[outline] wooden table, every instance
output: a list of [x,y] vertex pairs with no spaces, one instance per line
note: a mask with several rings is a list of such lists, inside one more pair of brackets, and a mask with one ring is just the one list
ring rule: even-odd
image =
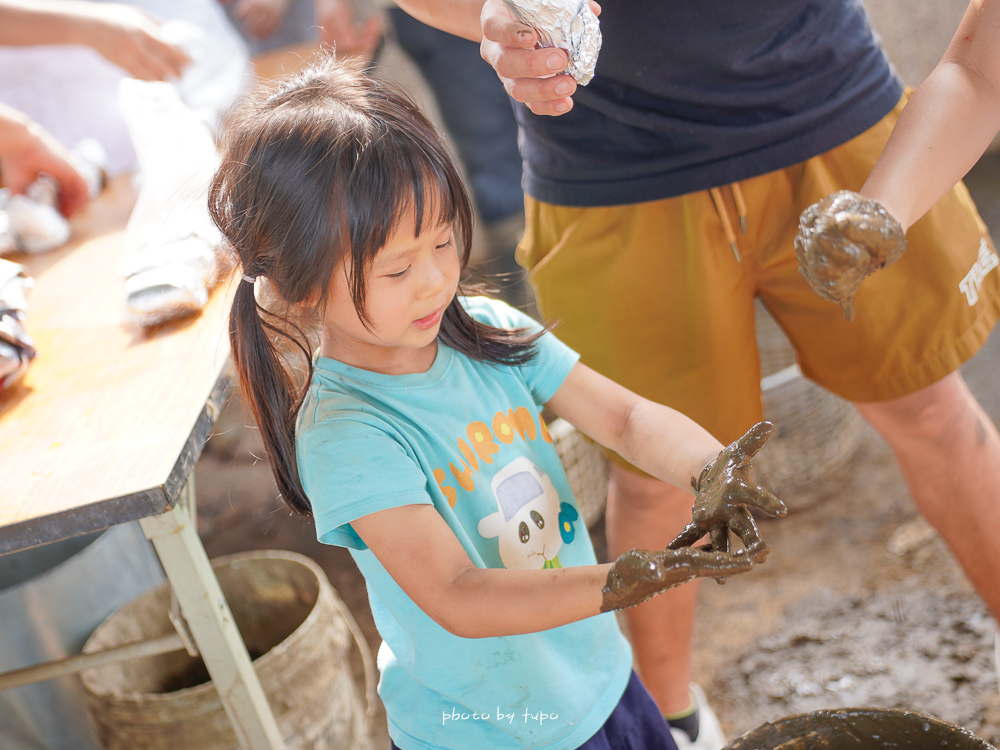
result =
[[119,177],[73,224],[73,238],[67,246],[43,255],[14,257],[35,280],[26,327],[40,354],[19,385],[4,393],[0,402],[0,555],[136,520],[155,547],[181,607],[182,614],[235,729],[241,747],[247,750],[284,748],[272,714],[196,530],[190,475],[218,414],[227,385],[228,340],[225,334],[232,279],[217,286],[204,313],[148,331],[128,321],[119,265],[123,257],[123,230],[136,197],[128,179]]

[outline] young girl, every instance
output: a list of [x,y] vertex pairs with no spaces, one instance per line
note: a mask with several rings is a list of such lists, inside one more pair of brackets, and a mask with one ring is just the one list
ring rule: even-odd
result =
[[[243,267],[230,318],[232,349],[242,388],[266,443],[279,489],[293,510],[314,517],[320,541],[348,547],[366,579],[374,617],[381,635],[379,688],[394,745],[402,749],[673,747],[669,729],[631,670],[632,654],[611,613],[701,575],[723,578],[749,569],[767,553],[745,504],[782,515],[782,503],[753,483],[748,461],[772,431],[765,422],[725,449],[700,427],[670,409],[643,400],[578,363],[575,354],[523,314],[495,300],[462,296],[459,279],[470,252],[472,209],[458,172],[434,129],[407,98],[377,81],[328,61],[285,82],[274,93],[257,92],[231,112],[224,136],[222,163],[211,188],[210,209]],[[541,414],[542,405],[658,477],[697,490],[695,521],[675,542],[688,545],[709,532],[715,551],[691,548],[628,552],[612,564],[599,565]],[[314,310],[321,320],[318,358],[296,328],[257,303],[255,281],[294,311]],[[274,341],[289,335],[305,355],[306,387],[300,390]],[[728,528],[740,537],[745,548],[730,554]]]

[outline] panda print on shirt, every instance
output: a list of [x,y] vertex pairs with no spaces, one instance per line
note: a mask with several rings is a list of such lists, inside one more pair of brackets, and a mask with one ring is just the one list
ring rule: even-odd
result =
[[579,517],[576,509],[569,503],[561,502],[550,478],[526,457],[518,457],[494,476],[491,487],[499,510],[483,518],[478,525],[478,532],[485,538],[498,538],[500,556],[505,569],[537,569],[562,567],[557,555],[563,544],[571,542],[575,533],[573,522]]

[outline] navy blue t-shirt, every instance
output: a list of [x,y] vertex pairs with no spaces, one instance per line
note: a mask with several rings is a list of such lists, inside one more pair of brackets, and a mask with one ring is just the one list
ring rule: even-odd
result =
[[675,196],[741,180],[789,166],[838,146],[878,122],[899,100],[903,88],[872,32],[861,4],[855,0],[603,0],[601,17],[603,43],[593,81],[577,90],[573,111],[558,117],[537,117],[521,104],[515,105],[522,133],[525,191],[538,200],[561,205],[596,206],[643,202]]

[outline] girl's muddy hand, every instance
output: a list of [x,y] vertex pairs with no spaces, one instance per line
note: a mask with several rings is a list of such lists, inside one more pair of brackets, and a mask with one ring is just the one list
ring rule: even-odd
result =
[[730,549],[729,531],[736,534],[742,542],[748,556],[755,562],[763,562],[769,549],[761,538],[748,507],[755,507],[769,515],[780,517],[788,513],[784,503],[770,492],[756,484],[750,462],[774,432],[774,425],[763,420],[724,449],[714,461],[704,468],[697,479],[692,478],[692,486],[696,493],[692,522],[668,545],[668,549],[678,549],[692,545],[706,534],[710,536],[711,550],[726,554]]
[[652,551],[633,549],[619,557],[608,572],[607,581],[603,591],[601,612],[617,610],[637,605],[666,590],[693,580],[698,577],[713,577],[717,580],[752,569],[754,562],[746,552],[726,553],[686,548],[677,550]]

